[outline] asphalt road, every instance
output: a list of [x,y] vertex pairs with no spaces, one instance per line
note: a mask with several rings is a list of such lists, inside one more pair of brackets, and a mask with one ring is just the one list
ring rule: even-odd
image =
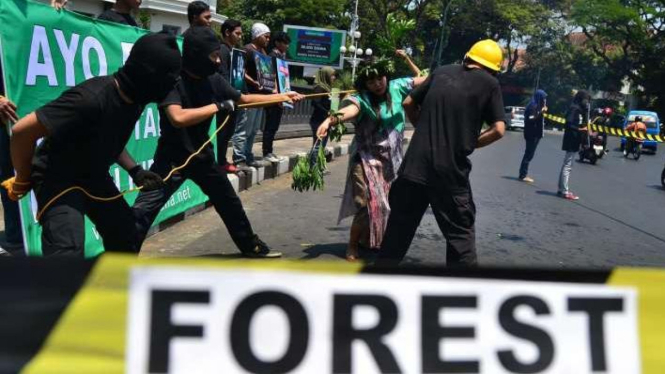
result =
[[[646,154],[638,161],[624,159],[618,148],[618,138],[610,138],[611,152],[595,165],[575,162],[571,178],[571,190],[582,198],[575,203],[555,196],[563,154],[560,149],[562,133],[549,133],[541,142],[531,166],[531,176],[537,181],[531,185],[518,181],[516,177],[524,146],[521,132],[512,132],[494,145],[477,151],[473,156],[472,186],[477,209],[477,245],[481,265],[558,268],[606,268],[619,265],[632,266],[665,266],[665,192],[660,185],[660,175],[664,162],[663,154],[652,155]],[[297,193],[290,189],[291,175],[268,181],[240,195],[256,232],[269,244],[294,259],[340,259],[344,256],[350,221],[346,220],[337,226],[337,216],[346,174],[347,158],[341,158],[330,164],[331,174],[326,177],[326,189],[322,192]],[[220,220],[211,208],[148,239],[142,251],[143,256],[215,256],[234,258],[237,252]],[[432,214],[427,212],[422,222],[407,258],[407,262],[432,265],[445,263],[445,243]]]

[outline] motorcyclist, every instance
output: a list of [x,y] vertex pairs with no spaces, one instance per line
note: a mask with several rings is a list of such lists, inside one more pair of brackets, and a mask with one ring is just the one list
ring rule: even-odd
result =
[[[628,132],[640,133],[644,136],[647,132],[647,128],[641,116],[636,116],[633,122],[624,129]],[[632,151],[637,144],[637,140],[631,137],[626,137],[626,145],[625,147],[628,152]]]

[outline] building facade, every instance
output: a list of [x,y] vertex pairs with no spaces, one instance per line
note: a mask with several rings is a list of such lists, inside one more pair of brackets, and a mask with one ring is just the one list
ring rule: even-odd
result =
[[[186,30],[189,26],[187,18],[187,6],[192,0],[143,0],[138,14],[133,15],[141,25],[144,21],[148,21],[149,29],[154,32],[165,30],[173,33],[179,35]],[[67,7],[68,10],[80,13],[95,18],[104,11],[112,7],[115,0],[69,0]],[[216,4],[216,0],[202,0],[210,5],[213,23],[220,24],[227,18],[217,13]],[[50,3],[50,0],[39,0],[44,3]]]

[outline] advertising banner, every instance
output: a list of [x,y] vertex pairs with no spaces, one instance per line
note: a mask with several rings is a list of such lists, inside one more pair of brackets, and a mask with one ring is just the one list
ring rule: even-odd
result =
[[[135,41],[148,32],[140,29],[92,19],[69,11],[57,11],[47,5],[25,0],[1,0],[0,5],[0,45],[6,96],[17,105],[19,117],[24,116],[59,96],[65,90],[92,77],[113,74],[126,60]],[[137,162],[147,169],[151,166],[160,131],[159,124],[160,116],[155,104],[150,104],[144,110],[127,145],[127,149]],[[37,206],[33,195],[21,199],[20,206],[26,250],[31,255],[41,255],[41,228],[36,220]],[[206,201],[207,197],[189,180],[172,197],[162,210],[156,220],[155,224]],[[103,251],[101,238],[86,217],[86,257],[96,256]],[[119,189],[124,190],[133,187],[132,180],[124,170],[115,164],[109,171]],[[130,205],[138,194],[134,193],[125,196]]]
[[291,42],[286,54],[289,62],[294,65],[321,67],[328,66],[341,69],[343,66],[343,57],[339,48],[346,45],[346,31],[342,30],[334,30],[291,25],[284,25],[284,30],[289,35]]

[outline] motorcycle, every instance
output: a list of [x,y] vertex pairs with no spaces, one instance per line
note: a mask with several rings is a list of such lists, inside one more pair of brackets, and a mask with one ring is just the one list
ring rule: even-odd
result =
[[579,152],[579,159],[582,163],[584,160],[588,160],[592,165],[595,165],[598,159],[601,159],[605,153],[605,149],[602,135],[598,133],[589,133],[586,137],[586,143],[583,143],[580,151]]
[[632,153],[634,160],[639,160],[642,152],[642,147],[643,139],[637,139],[627,138],[626,141],[625,146],[623,150],[623,154],[626,159]]

